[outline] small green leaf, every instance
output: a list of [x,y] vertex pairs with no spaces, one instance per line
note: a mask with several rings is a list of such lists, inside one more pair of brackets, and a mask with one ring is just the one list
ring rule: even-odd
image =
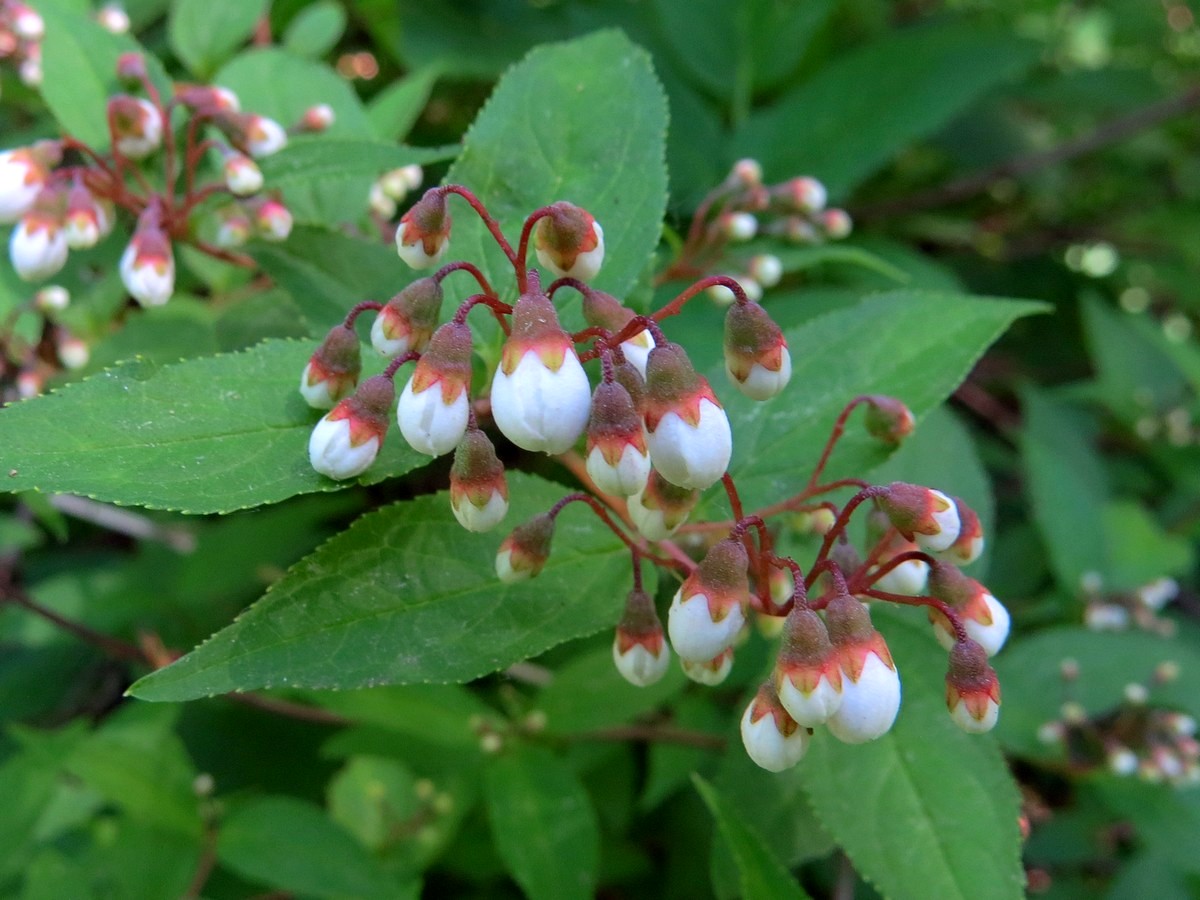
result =
[[300,56],[318,58],[329,52],[340,40],[346,28],[346,12],[336,0],[318,0],[300,11],[289,24],[283,36],[283,43],[286,49]]
[[693,774],[693,782],[716,821],[722,835],[732,852],[740,873],[742,896],[748,900],[804,900],[808,895],[772,853],[761,836],[741,818],[730,803],[699,775]]
[[[4,489],[79,493],[112,502],[197,513],[225,512],[280,501],[297,494],[337,489],[340,485],[314,472],[307,459],[307,438],[321,413],[306,406],[295,386],[313,348],[309,343],[270,340],[248,351],[164,365],[137,359],[56,392],[6,408],[0,414],[0,464],[6,473]],[[367,484],[417,467],[428,461],[392,432],[375,464],[363,478]]]
[[[465,137],[462,154],[447,175],[446,182],[463,184],[474,191],[498,220],[514,247],[524,218],[538,207],[559,200],[570,200],[591,212],[604,229],[605,261],[594,286],[621,297],[634,285],[658,242],[666,201],[665,136],[667,113],[665,97],[646,53],[615,31],[604,31],[570,42],[540,47],[507,72]],[[451,254],[479,264],[500,291],[512,283],[512,269],[475,213],[456,205]]]
[[45,21],[46,33],[41,45],[43,71],[42,96],[63,131],[101,151],[110,144],[106,115],[108,98],[124,91],[116,76],[116,62],[121,53],[136,52],[145,58],[149,75],[165,98],[171,95],[171,82],[154,56],[147,53],[129,35],[112,35],[86,14],[56,8],[48,4],[38,8]]
[[[902,290],[876,295],[854,307],[825,315],[786,333],[793,361],[793,379],[782,397],[762,403],[749,400],[728,387],[722,367],[709,375],[726,407],[736,436],[731,471],[747,509],[762,506],[798,492],[815,463],[837,416],[848,402],[860,394],[887,393],[904,401],[919,420],[948,396],[987,348],[1016,318],[1040,311],[1039,304]],[[880,463],[888,450],[870,438],[854,419],[832,457],[828,478],[862,474]]]
[[1016,77],[1038,60],[1039,45],[1008,33],[961,21],[898,31],[844,55],[762,111],[752,115],[735,139],[742,154],[757,155],[772,180],[810,173],[825,182],[833,198],[843,197],[912,142],[936,131],[990,89]]
[[894,284],[904,284],[910,280],[908,275],[901,269],[868,250],[850,244],[830,243],[808,247],[778,247],[771,252],[780,259],[784,273],[792,273],[827,264],[835,264],[855,266],[875,272]]
[[283,890],[306,896],[342,900],[347,897],[378,898],[416,898],[415,886],[400,886],[387,876],[364,847],[316,806],[291,797],[269,796],[255,799],[237,807],[222,821],[216,848],[220,862],[243,877]]
[[401,140],[407,135],[425,107],[438,74],[436,68],[424,68],[394,82],[376,96],[368,105],[367,113],[378,137],[389,140]]
[[899,900],[954,900],[1020,900],[1024,877],[1020,859],[1019,794],[993,738],[963,733],[952,723],[945,706],[945,653],[934,641],[921,613],[902,617],[895,610],[879,610],[874,616],[893,654],[903,685],[903,705],[894,728],[881,739],[857,747],[841,744],[820,728],[798,769],[811,802],[822,823],[849,855],[857,871],[885,896]]
[[[628,553],[591,512],[579,506],[568,507],[557,520],[554,553],[537,579],[506,586],[494,576],[494,558],[503,533],[471,534],[464,531],[451,514],[446,492],[391,505],[361,518],[292,569],[268,594],[226,629],[177,662],[142,679],[130,691],[145,700],[175,700],[275,686],[345,689],[370,685],[471,680],[541,652],[557,644],[613,625],[619,616],[628,572]],[[508,474],[512,507],[505,524],[508,529],[547,509],[566,492],[562,487],[525,474]],[[444,553],[454,547],[454,565],[446,565]]]
[[168,23],[168,38],[172,48],[192,73],[206,80],[243,43],[250,37],[267,7],[267,0],[177,0],[171,5]]
[[1034,519],[1044,539],[1059,586],[1070,596],[1079,590],[1082,576],[1089,573],[1106,574],[1108,566],[1104,522],[1104,507],[1107,500],[1106,478],[1102,462],[1090,440],[1091,424],[1083,413],[1032,388],[1022,391],[1023,422],[1020,443],[1023,466],[1027,477],[1026,488]]
[[594,894],[599,852],[598,824],[589,797],[572,771],[558,758],[542,748],[520,746],[490,761],[485,773],[488,816],[496,846],[507,867],[530,900],[590,900]]

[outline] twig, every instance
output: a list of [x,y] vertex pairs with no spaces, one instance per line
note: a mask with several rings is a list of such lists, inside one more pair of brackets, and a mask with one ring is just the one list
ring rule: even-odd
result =
[[1039,170],[1089,154],[1200,107],[1200,84],[1176,96],[1162,100],[1128,114],[1103,123],[1091,131],[1044,151],[1016,157],[987,169],[957,179],[935,188],[884,201],[852,208],[851,213],[856,220],[872,219],[940,207],[958,202],[984,192],[996,182],[1008,178],[1019,178]]
[[574,740],[588,740],[621,742],[632,741],[651,743],[670,743],[699,748],[719,750],[726,746],[726,740],[723,736],[666,725],[635,725],[618,726],[579,733],[570,737]]
[[196,549],[196,538],[191,532],[181,528],[163,527],[143,515],[81,496],[66,494],[51,495],[49,501],[52,506],[67,515],[105,529],[137,539],[159,542],[182,554],[189,554]]

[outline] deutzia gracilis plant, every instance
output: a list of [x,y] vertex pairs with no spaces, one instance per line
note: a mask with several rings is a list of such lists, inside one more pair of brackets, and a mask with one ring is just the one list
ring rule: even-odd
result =
[[1186,896],[1197,869],[1189,843],[1199,765],[1200,667],[1195,608],[1197,352],[1190,295],[1195,22],[1181,3],[1056,9],[844,3],[372,3],[359,0],[0,0],[0,401],[0,864],[0,897],[659,898]]

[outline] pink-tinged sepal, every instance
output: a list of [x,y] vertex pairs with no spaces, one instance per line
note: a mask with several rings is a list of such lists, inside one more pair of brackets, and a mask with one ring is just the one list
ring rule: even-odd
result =
[[336,113],[329,104],[317,104],[307,108],[302,116],[299,126],[302,131],[313,133],[320,133],[325,131],[333,125],[336,120]]
[[230,153],[226,158],[223,165],[223,174],[226,186],[234,196],[243,197],[251,195],[259,191],[263,187],[264,179],[260,168],[249,156],[239,153]]
[[731,646],[745,622],[745,611],[749,601],[748,560],[745,548],[739,540],[726,539],[715,544],[674,595],[668,614],[668,632],[675,651],[683,659],[696,663],[711,660],[723,650]]
[[728,419],[706,379],[696,373],[684,350],[677,344],[669,342],[652,349],[647,365],[645,417],[650,455],[655,468],[667,480],[681,487],[703,490],[719,480],[726,470],[732,453],[732,435]]
[[431,267],[440,261],[448,249],[451,226],[451,218],[444,193],[436,187],[426,192],[422,199],[412,206],[402,217],[395,234],[395,243],[399,257],[412,268],[418,270]]
[[583,432],[588,420],[591,400],[590,385],[569,336],[559,325],[556,311],[549,299],[541,290],[535,273],[531,273],[529,290],[518,299],[513,311],[512,334],[505,343],[492,385],[491,400],[494,419],[503,434],[516,445],[526,450],[556,454],[570,449]]
[[122,256],[119,267],[123,283],[131,296],[143,307],[161,306],[168,302],[174,290],[175,268],[172,245],[167,235],[159,225],[157,208],[149,207],[141,216],[136,230]]
[[234,92],[226,88],[215,86],[184,84],[176,85],[175,96],[177,101],[198,114],[211,117],[219,117],[218,124],[227,135],[233,134],[240,137],[239,123],[232,116],[240,111],[240,100]]
[[109,212],[104,206],[98,203],[92,194],[81,181],[77,180],[68,191],[64,224],[64,230],[68,246],[72,249],[85,249],[95,246],[101,238],[111,230],[112,224]]
[[391,380],[383,376],[375,376],[364,381],[352,395],[342,400],[317,423],[310,437],[309,448],[310,463],[317,472],[337,480],[343,480],[357,476],[366,470],[376,458],[387,432],[390,409],[396,395]]
[[824,185],[814,177],[800,176],[791,179],[782,186],[783,199],[788,207],[797,212],[808,214],[817,213],[824,209],[827,202],[827,191]]
[[734,653],[732,647],[727,647],[710,660],[691,660],[680,657],[681,667],[687,678],[694,682],[708,686],[717,686],[724,682],[730,673],[734,659]]
[[877,500],[879,507],[888,517],[894,527],[907,539],[916,543],[921,549],[931,552],[939,552],[947,549],[957,540],[960,528],[957,506],[949,497],[940,491],[903,482],[893,482]]
[[24,281],[37,281],[50,277],[62,269],[68,257],[68,245],[63,223],[66,201],[65,192],[53,186],[48,186],[39,192],[31,208],[22,217],[10,236],[9,253],[11,263],[18,276]]
[[330,409],[354,390],[361,372],[361,352],[358,338],[352,329],[340,324],[332,329],[311,356],[303,372],[300,385],[300,392],[309,406],[319,409]]
[[513,583],[534,577],[542,571],[549,557],[555,524],[553,519],[547,514],[540,514],[514,529],[501,544],[498,550],[495,565],[497,575],[504,583]]
[[886,733],[894,722],[900,706],[901,688],[897,671],[885,641],[872,625],[867,606],[845,593],[834,597],[826,607],[827,625],[842,674],[842,702],[828,720],[827,725],[834,736],[846,743],[860,743],[876,739]]
[[790,716],[772,684],[768,682],[761,686],[743,714],[740,727],[743,744],[752,761],[762,768],[772,772],[783,771],[797,764],[807,752],[810,736],[809,730]]
[[13,224],[33,208],[35,202],[47,182],[51,168],[61,159],[61,150],[58,142],[44,141],[32,146],[0,152],[0,224]]
[[597,274],[604,259],[604,244],[603,231],[592,215],[582,208],[560,200],[550,206],[547,214],[536,223],[534,235],[535,251],[539,263],[559,277],[573,277],[587,282]]
[[773,678],[774,686],[780,701],[791,717],[804,726],[811,727],[824,723],[838,710],[842,701],[842,674],[838,655],[831,642],[825,623],[817,613],[797,604],[789,614],[784,624],[784,634]]
[[505,516],[509,507],[507,482],[503,465],[497,457],[493,444],[483,432],[477,429],[469,429],[456,449],[450,476],[450,496],[451,508],[458,522],[467,530],[473,532],[485,532],[496,526]]
[[951,496],[951,499],[955,504],[959,516],[960,526],[958,537],[946,550],[939,553],[939,557],[957,565],[967,565],[975,561],[982,554],[985,544],[985,538],[981,522],[974,510],[958,497]]
[[469,418],[472,344],[471,332],[466,324],[450,321],[435,331],[425,352],[417,363],[413,374],[403,390],[397,406],[397,416],[401,432],[410,445],[419,452],[438,457],[453,450],[463,438]]
[[291,212],[283,202],[276,198],[268,198],[256,204],[254,211],[254,222],[257,235],[263,240],[271,242],[281,242],[287,239],[291,232],[294,222]]
[[114,150],[121,155],[134,160],[140,160],[152,154],[161,146],[163,134],[163,122],[161,114],[155,105],[147,100],[126,95],[117,95],[110,99],[108,105],[108,115],[114,139]]
[[651,467],[641,419],[628,392],[618,381],[600,383],[592,399],[590,421],[587,429],[586,468],[593,481],[602,492],[624,497],[634,495],[643,488],[650,473]]
[[726,315],[724,337],[724,354],[727,376],[741,392],[755,400],[766,400],[779,394],[790,380],[792,367],[787,344],[778,326],[757,302],[732,303]]
[[867,408],[865,419],[865,426],[869,434],[885,443],[897,445],[913,433],[915,426],[915,419],[910,409],[898,399],[885,395],[872,395],[866,398]]
[[836,208],[831,208],[823,211],[819,217],[819,223],[826,237],[831,240],[840,240],[849,236],[853,229],[853,222],[849,214],[844,210]]
[[14,34],[24,42],[38,42],[42,40],[45,34],[45,28],[44,21],[39,13],[25,3],[15,0],[8,4],[8,8],[4,10],[8,16],[8,20]]
[[443,298],[443,291],[439,282],[431,277],[416,280],[390,299],[376,316],[371,332],[372,345],[382,356],[394,358],[410,351],[421,352],[427,347],[436,325]]
[[[635,315],[634,311],[623,305],[615,298],[604,292],[589,288],[583,294],[582,310],[585,321],[589,326],[603,328],[615,335],[621,332]],[[644,381],[648,356],[656,342],[647,330],[638,332],[619,345],[625,359],[634,366]]]
[[[989,656],[994,655],[1001,649],[1007,638],[1011,623],[1009,611],[981,583],[967,576],[954,566],[947,563],[936,563],[930,572],[927,589],[930,595],[943,601],[957,612],[969,637],[983,647]],[[929,617],[938,641],[949,650],[957,641],[951,624],[943,613],[930,607]]]
[[242,146],[251,157],[260,158],[272,155],[286,147],[288,140],[287,133],[283,126],[275,120],[255,114],[237,116],[239,127],[238,137]]
[[983,733],[991,730],[997,722],[1001,698],[1000,686],[995,672],[988,663],[988,652],[974,640],[958,641],[951,648],[946,680],[946,700],[948,709],[955,724],[968,733]]
[[616,628],[613,645],[613,657],[615,666],[624,679],[636,686],[644,687],[660,681],[668,669],[671,655],[664,636],[662,625],[650,597],[642,590],[634,589],[628,595],[624,613]]
[[644,487],[627,500],[629,514],[639,534],[650,541],[666,540],[685,522],[700,497],[699,491],[679,487],[667,481],[656,471],[652,469]]

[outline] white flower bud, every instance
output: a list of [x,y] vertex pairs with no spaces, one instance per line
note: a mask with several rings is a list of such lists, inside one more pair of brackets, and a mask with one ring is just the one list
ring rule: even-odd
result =
[[233,154],[226,159],[224,165],[224,176],[226,185],[233,194],[240,197],[254,194],[262,188],[264,182],[262,173],[258,166],[248,157],[241,154]]
[[351,423],[349,417],[330,421],[330,415],[325,415],[314,428],[309,443],[309,456],[312,467],[318,472],[336,480],[343,480],[355,477],[365,471],[375,459],[382,444],[377,436],[372,436],[357,446],[351,442]]
[[497,368],[492,385],[491,398],[493,417],[501,432],[515,444],[527,450],[558,454],[571,448],[583,432],[587,424],[591,398],[590,381],[573,349],[567,348],[562,355],[562,361],[557,370],[551,369],[537,352],[530,350],[523,354],[511,374],[506,374],[503,365]]
[[123,98],[131,104],[136,104],[138,110],[138,125],[129,127],[136,129],[119,134],[115,145],[118,152],[129,159],[140,160],[150,155],[158,149],[162,142],[163,128],[162,118],[157,108],[150,101],[140,98]]
[[119,264],[120,275],[127,291],[143,307],[154,307],[166,304],[173,293],[174,288],[175,272],[173,255],[169,251],[165,257],[144,255],[139,252],[137,234],[124,251]]
[[368,196],[368,205],[372,212],[387,220],[394,218],[397,212],[397,202],[386,191],[381,182],[377,181],[371,184]]
[[485,505],[481,507],[475,505],[466,494],[456,497],[451,495],[451,509],[456,519],[463,528],[474,533],[488,532],[504,519],[509,507],[509,503],[499,490],[493,490]]
[[70,294],[64,287],[57,285],[47,285],[38,291],[35,297],[35,306],[43,312],[60,311],[67,308],[70,302]]
[[[921,560],[909,560],[900,564],[880,578],[875,582],[875,586],[882,591],[909,596],[918,596],[924,593],[928,579],[929,569],[928,564]],[[948,650],[954,641],[952,637],[950,644],[946,645]]]
[[0,155],[0,224],[10,224],[19,220],[33,205],[46,180],[46,174],[44,168],[36,163],[27,149],[3,151]]
[[288,139],[286,130],[278,122],[264,116],[252,115],[247,128],[246,141],[246,148],[253,157],[260,158],[274,154],[286,146]]
[[401,393],[397,408],[397,419],[402,435],[415,450],[436,457],[451,452],[458,445],[466,431],[469,411],[469,399],[465,390],[458,391],[453,401],[448,404],[444,402],[441,384],[437,383],[419,392],[414,391],[412,378]]
[[788,348],[784,345],[780,350],[780,367],[776,370],[772,370],[757,362],[752,365],[746,379],[740,381],[727,363],[726,373],[735,386],[746,396],[757,401],[764,401],[779,395],[789,382],[792,372],[792,365]]
[[764,288],[770,288],[776,286],[782,278],[783,270],[782,262],[777,256],[770,254],[760,254],[751,259],[749,265],[749,276]]
[[886,733],[894,722],[900,706],[901,692],[900,680],[895,669],[887,664],[875,652],[868,652],[858,679],[852,679],[843,667],[842,703],[827,721],[830,732],[844,743],[861,743],[875,739]]
[[638,687],[645,687],[655,683],[662,679],[668,670],[671,656],[670,650],[665,641],[661,641],[659,653],[655,654],[643,643],[632,643],[627,650],[621,652],[621,641],[619,636],[614,639],[612,650],[615,667],[625,680]]
[[703,661],[696,661],[680,658],[681,666],[687,678],[695,682],[707,686],[717,686],[724,682],[732,669],[733,659],[732,649],[727,648],[711,660]]
[[440,262],[445,255],[449,245],[448,238],[439,242],[436,250],[432,255],[426,252],[424,241],[418,240],[412,243],[405,243],[406,235],[412,227],[411,223],[402,221],[397,228],[395,236],[395,241],[398,254],[405,263],[415,270],[421,270],[432,267]]
[[654,466],[666,480],[681,487],[703,490],[719,480],[727,469],[732,453],[732,435],[728,418],[722,408],[706,398],[699,400],[699,416],[695,425],[688,424],[674,411],[668,412],[661,417],[653,431],[648,432],[647,443]]
[[745,212],[730,213],[722,219],[721,225],[725,235],[730,240],[736,242],[744,242],[753,238],[758,231],[758,221],[752,214]]
[[807,729],[793,723],[784,726],[791,731],[782,731],[775,714],[770,710],[764,708],[757,697],[748,706],[742,716],[740,730],[743,743],[747,753],[758,766],[772,772],[780,772],[795,766],[807,752],[810,738]]
[[24,281],[34,281],[47,278],[61,270],[67,260],[68,246],[65,232],[61,227],[40,219],[35,222],[27,217],[22,219],[12,233],[9,246],[10,259],[17,274]]
[[641,491],[645,485],[651,469],[651,463],[648,455],[640,452],[631,444],[627,444],[617,464],[613,466],[605,458],[603,450],[600,446],[593,447],[586,459],[586,468],[589,476],[601,492],[622,497],[629,497]]
[[96,12],[96,19],[103,28],[113,34],[127,34],[131,27],[130,17],[124,8],[118,3],[106,3]]
[[684,601],[681,587],[675,594],[668,612],[667,630],[672,645],[681,659],[698,663],[711,661],[732,644],[745,622],[745,616],[739,604],[733,604],[726,607],[724,613],[718,620],[714,621],[707,596],[702,593],[693,594]]

